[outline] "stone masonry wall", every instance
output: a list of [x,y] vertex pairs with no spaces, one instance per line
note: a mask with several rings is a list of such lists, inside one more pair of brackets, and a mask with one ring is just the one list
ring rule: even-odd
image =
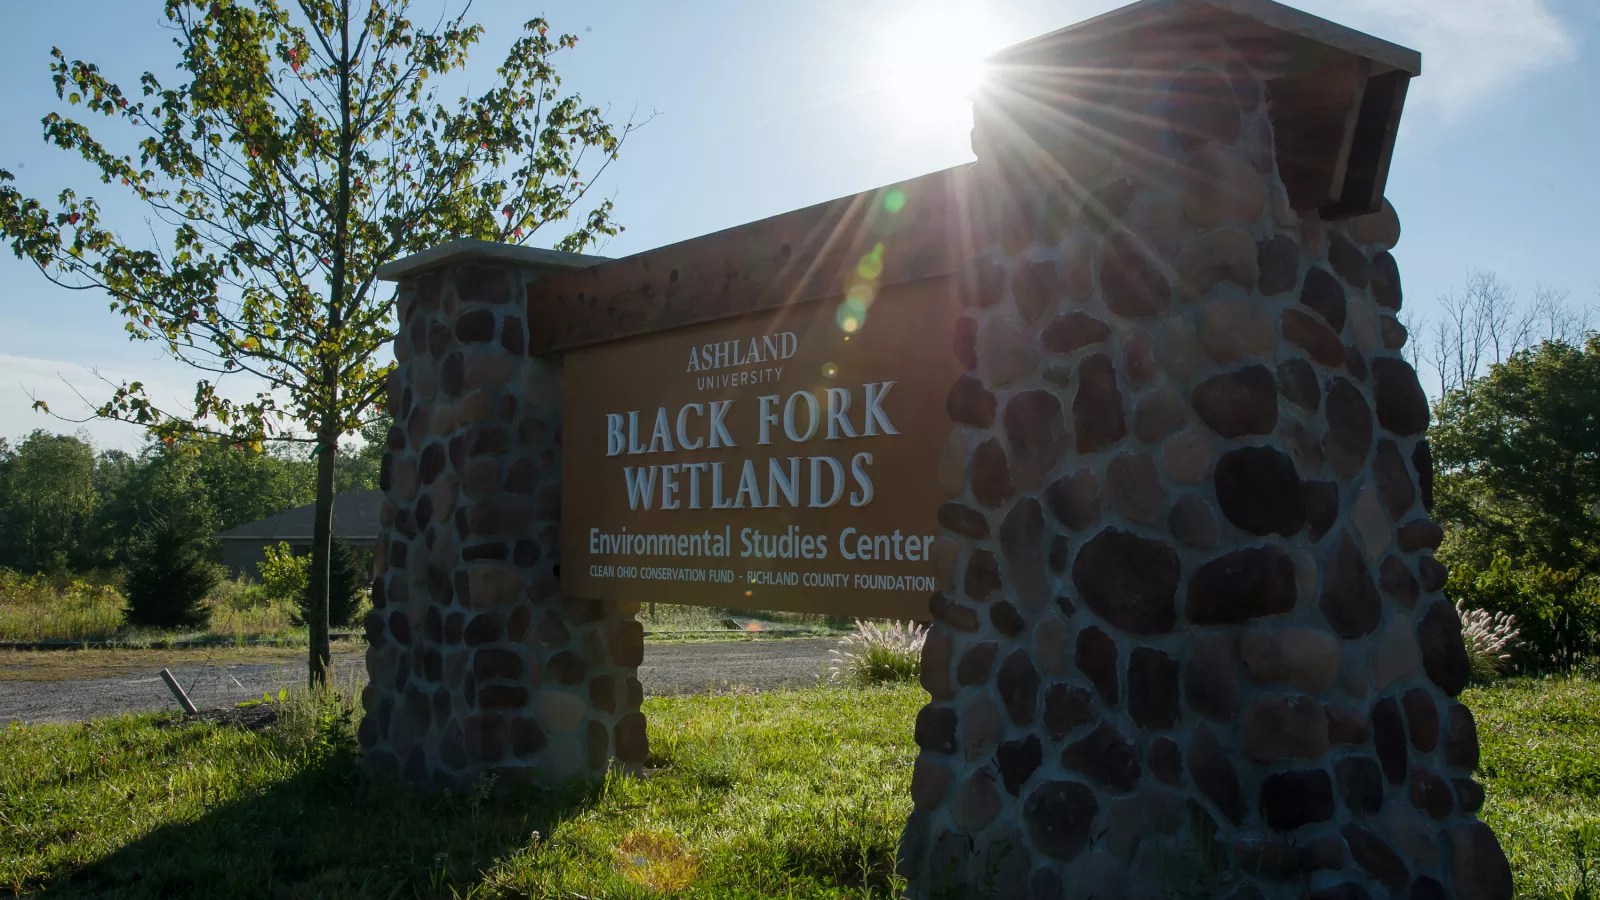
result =
[[904,834],[900,863],[915,896],[1094,897],[1510,898],[1510,873],[1493,833],[1475,818],[1484,792],[1471,778],[1479,753],[1472,713],[1455,700],[1469,675],[1455,611],[1440,593],[1446,570],[1431,556],[1443,533],[1432,521],[1427,399],[1402,355],[1401,286],[1392,250],[1401,230],[1394,211],[1335,223],[1289,207],[1275,162],[1265,75],[1255,59],[1216,41],[1142,57],[1076,61],[1060,132],[1025,124],[1022,138],[979,109],[980,229],[969,303],[952,348],[968,370],[948,395],[954,429],[940,477],[948,491],[922,680],[932,699],[915,721],[914,811]]
[[643,635],[633,607],[562,597],[559,588],[559,521],[561,505],[561,368],[559,358],[527,357],[529,319],[521,301],[533,273],[510,266],[450,265],[410,278],[399,287],[400,332],[394,344],[398,367],[390,387],[389,408],[394,417],[380,479],[385,495],[375,556],[374,610],[366,620],[369,684],[363,693],[364,717],[357,734],[368,761],[420,785],[462,787],[484,776],[551,783],[603,772],[614,758],[626,765],[641,765],[648,754],[637,669],[642,657]]

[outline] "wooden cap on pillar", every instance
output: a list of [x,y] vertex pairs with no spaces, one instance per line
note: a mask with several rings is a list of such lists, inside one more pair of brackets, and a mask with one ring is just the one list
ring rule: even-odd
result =
[[1080,150],[1100,142],[1115,153],[1137,144],[1141,121],[1158,114],[1165,86],[1157,75],[1206,63],[1208,40],[1244,59],[1266,78],[1278,170],[1294,209],[1318,209],[1324,218],[1345,218],[1379,211],[1408,83],[1421,72],[1421,54],[1269,0],[1143,0],[1115,11],[1005,49],[990,59],[990,77],[975,106],[975,149],[980,157],[1016,151],[1000,145],[1014,141],[1046,149],[1065,143]]

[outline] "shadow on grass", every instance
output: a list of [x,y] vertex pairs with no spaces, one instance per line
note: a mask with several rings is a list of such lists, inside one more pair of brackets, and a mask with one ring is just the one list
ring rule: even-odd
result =
[[543,792],[525,788],[499,789],[487,782],[468,793],[421,792],[392,777],[363,770],[352,752],[341,751],[313,764],[293,766],[294,773],[245,798],[214,806],[188,820],[164,824],[114,852],[44,886],[48,895],[141,898],[197,897],[218,898],[270,897],[389,898],[473,896],[486,871],[534,841],[534,832],[548,836],[559,823],[597,803],[604,787],[598,783]]

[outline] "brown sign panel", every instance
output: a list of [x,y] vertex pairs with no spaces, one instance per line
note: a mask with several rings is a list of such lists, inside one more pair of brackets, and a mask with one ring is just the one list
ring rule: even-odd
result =
[[950,344],[960,305],[953,279],[939,278],[826,300],[569,351],[564,356],[562,585],[569,596],[926,620],[934,586],[929,553],[939,528],[937,466],[951,430],[945,397],[961,371]]

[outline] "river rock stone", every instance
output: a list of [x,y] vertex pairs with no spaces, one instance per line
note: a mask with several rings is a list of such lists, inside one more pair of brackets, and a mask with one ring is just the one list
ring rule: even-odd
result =
[[1332,274],[1321,268],[1312,268],[1307,272],[1300,295],[1300,303],[1317,313],[1335,334],[1342,332],[1346,321],[1347,303],[1345,291]]
[[1073,311],[1059,316],[1046,327],[1041,336],[1044,349],[1057,354],[1071,354],[1082,348],[1103,343],[1111,336],[1111,329],[1105,322],[1083,313]]
[[1447,600],[1438,600],[1428,607],[1418,623],[1418,640],[1424,669],[1429,678],[1450,696],[1454,697],[1464,689],[1470,675],[1470,664],[1462,642],[1460,620],[1453,606]]
[[1062,283],[1053,260],[1019,263],[1012,279],[1012,292],[1017,310],[1026,323],[1035,324],[1045,312],[1055,307],[1062,295]]
[[1029,734],[1025,738],[1001,743],[995,752],[995,762],[1007,793],[1016,796],[1042,762],[1042,744],[1037,735]]
[[1167,442],[1162,451],[1163,464],[1169,474],[1178,482],[1195,483],[1204,480],[1210,469],[1213,456],[1210,439],[1199,430],[1191,429],[1180,433]]
[[1347,354],[1345,347],[1336,334],[1317,318],[1296,308],[1286,308],[1282,316],[1282,331],[1285,339],[1304,350],[1315,362],[1326,367],[1337,368],[1345,364]]
[[1052,741],[1060,741],[1077,728],[1093,720],[1094,716],[1093,699],[1087,690],[1067,684],[1054,684],[1046,691],[1044,699],[1043,722]]
[[1249,232],[1242,228],[1228,227],[1212,231],[1192,240],[1177,257],[1177,267],[1188,296],[1201,296],[1217,283],[1230,282],[1250,291],[1256,287],[1258,276],[1256,248]]
[[1003,387],[1025,379],[1037,370],[1040,360],[1039,352],[1034,348],[1031,335],[1007,319],[1000,316],[991,316],[980,331],[981,355],[987,366],[989,383],[995,387]]
[[1334,233],[1330,235],[1327,254],[1329,262],[1337,273],[1352,287],[1358,290],[1366,289],[1370,281],[1371,273],[1368,261],[1364,254],[1342,234]]
[[1416,490],[1407,464],[1395,443],[1389,440],[1379,440],[1373,468],[1385,509],[1391,521],[1398,521],[1406,515],[1416,501]]
[[1349,640],[1372,633],[1377,627],[1382,607],[1382,602],[1361,551],[1347,533],[1342,533],[1332,548],[1326,563],[1323,590],[1318,606],[1324,617],[1337,634]]
[[1261,763],[1284,759],[1319,760],[1329,749],[1327,718],[1320,703],[1307,696],[1269,694],[1260,696],[1250,704],[1244,716],[1243,747],[1246,756]]
[[952,350],[965,369],[970,372],[976,369],[978,364],[977,349],[978,320],[970,316],[964,316],[956,320],[952,338]]
[[1190,223],[1201,228],[1208,228],[1223,222],[1253,223],[1261,217],[1265,202],[1265,183],[1249,162],[1234,152],[1219,145],[1211,144],[1194,153],[1182,171],[1181,181],[1183,212]]
[[959,830],[970,833],[978,830],[991,821],[1000,810],[1000,801],[993,773],[984,768],[969,777],[957,791],[951,802],[951,819]]
[[1366,756],[1351,756],[1341,760],[1334,766],[1340,799],[1354,817],[1361,818],[1376,815],[1382,807],[1384,798],[1383,773],[1377,762]]
[[1299,359],[1289,359],[1277,365],[1277,377],[1279,389],[1284,397],[1309,412],[1314,413],[1321,407],[1321,390],[1315,371],[1309,363]]
[[1440,727],[1438,712],[1429,692],[1425,689],[1415,688],[1407,691],[1403,696],[1402,703],[1413,748],[1423,753],[1429,753],[1437,746]]
[[998,653],[998,644],[993,641],[983,641],[970,646],[961,656],[957,666],[957,682],[963,686],[979,685],[987,681]]
[[1242,658],[1252,679],[1261,684],[1292,683],[1316,694],[1332,686],[1338,674],[1341,658],[1340,642],[1327,632],[1306,628],[1283,627],[1264,631],[1253,631],[1245,634],[1241,643]]
[[1340,745],[1362,745],[1371,738],[1370,726],[1365,715],[1345,707],[1331,704],[1324,704],[1324,712],[1328,720],[1329,739],[1331,744]]
[[1165,313],[1171,303],[1172,288],[1158,261],[1136,237],[1127,233],[1118,233],[1108,243],[1100,271],[1101,292],[1107,307],[1114,314],[1126,317],[1150,317]]
[[1190,400],[1202,421],[1224,438],[1236,438],[1254,434],[1271,434],[1277,425],[1277,388],[1270,370],[1263,366],[1253,365],[1211,377],[1195,388]]
[[1237,825],[1244,821],[1246,810],[1237,773],[1230,756],[1207,726],[1201,725],[1197,729],[1188,749],[1189,773],[1197,788],[1230,820]]
[[1254,618],[1286,612],[1293,609],[1297,596],[1295,567],[1288,554],[1279,547],[1263,546],[1234,551],[1200,565],[1189,578],[1186,602],[1188,619],[1195,624],[1238,624]]
[[1414,767],[1411,772],[1410,799],[1415,808],[1426,813],[1435,820],[1442,820],[1450,817],[1454,810],[1454,795],[1450,787],[1443,779],[1423,769]]
[[1108,464],[1106,478],[1108,500],[1113,511],[1131,521],[1148,525],[1158,524],[1166,504],[1166,493],[1163,488],[1160,476],[1151,457],[1146,454],[1123,454],[1115,458]]
[[1383,698],[1374,706],[1371,714],[1374,746],[1385,777],[1392,784],[1399,785],[1404,781],[1408,767],[1407,752],[1407,739],[1398,704],[1391,698]]
[[1140,399],[1135,409],[1134,420],[1134,430],[1137,437],[1145,443],[1155,443],[1181,426],[1187,417],[1187,408],[1181,396],[1169,385],[1164,385]]
[[925,755],[919,755],[914,763],[910,791],[915,809],[924,812],[930,812],[937,808],[944,798],[953,776],[949,768],[936,762]]
[[1083,601],[1100,617],[1124,632],[1143,635],[1169,632],[1176,622],[1175,597],[1179,574],[1179,563],[1176,553],[1166,544],[1114,528],[1106,528],[1083,546],[1073,564],[1073,580]]
[[969,375],[962,375],[952,387],[947,397],[947,412],[953,422],[970,425],[980,429],[985,429],[993,425],[996,408],[995,396],[984,388],[979,380]]
[[1031,723],[1035,714],[1040,678],[1026,651],[1020,649],[1015,651],[1002,663],[996,678],[996,688],[1013,724],[1021,726]]
[[1237,669],[1238,661],[1231,638],[1224,634],[1202,633],[1194,638],[1184,669],[1184,687],[1185,697],[1192,708],[1207,718],[1220,723],[1230,722],[1235,712],[1238,689]]
[[1004,422],[1011,453],[1013,481],[1022,489],[1033,489],[1043,485],[1045,476],[1068,450],[1070,443],[1059,400],[1049,391],[1035,390],[1017,394],[1005,405]]
[[1236,526],[1247,532],[1258,535],[1277,534],[1287,537],[1297,534],[1305,526],[1305,507],[1301,484],[1293,462],[1287,455],[1272,447],[1243,447],[1224,454],[1218,459],[1213,477],[1218,503],[1224,516]]
[[1123,438],[1127,431],[1121,391],[1117,388],[1115,369],[1109,357],[1103,354],[1094,354],[1083,360],[1078,369],[1078,390],[1073,405],[1078,451],[1083,454],[1098,452]]
[[1401,557],[1392,555],[1385,558],[1380,567],[1379,576],[1379,584],[1382,591],[1409,608],[1413,607],[1420,595],[1420,586]]
[[1258,289],[1263,295],[1270,296],[1286,293],[1292,290],[1299,279],[1300,250],[1298,244],[1288,235],[1282,234],[1257,242]]
[[1099,807],[1092,789],[1082,783],[1071,781],[1051,781],[1040,785],[1031,792],[1023,804],[1022,815],[1024,826],[1035,849],[1055,859],[1068,860],[1080,854],[1088,842],[1092,825],[1099,812]]
[[1410,873],[1403,859],[1378,835],[1352,823],[1343,827],[1340,832],[1349,848],[1354,860],[1370,878],[1381,883],[1391,891],[1397,891],[1405,887],[1410,881]]
[[1474,718],[1469,708],[1461,704],[1457,703],[1450,706],[1448,717],[1448,724],[1444,739],[1444,756],[1446,764],[1450,767],[1470,772],[1476,769],[1479,761],[1479,744]]
[[1067,746],[1061,754],[1061,765],[1070,771],[1077,772],[1117,792],[1125,792],[1134,789],[1141,774],[1137,747],[1110,723],[1102,721],[1089,735]]
[[1267,356],[1271,353],[1277,337],[1272,318],[1265,312],[1260,303],[1245,296],[1224,296],[1209,303],[1203,308],[1201,324],[1202,341],[1214,361],[1226,365]]
[[960,744],[965,758],[970,761],[986,757],[995,749],[1002,735],[1004,725],[997,707],[988,696],[981,694],[970,698],[961,707],[958,718],[960,725]]
[[1291,831],[1302,826],[1330,820],[1333,815],[1333,798],[1332,781],[1327,772],[1321,769],[1273,773],[1264,779],[1260,791],[1260,808],[1267,825],[1275,831]]
[[1514,892],[1513,878],[1508,862],[1495,836],[1488,826],[1480,822],[1472,822],[1446,829],[1446,838],[1451,850],[1451,883],[1458,900],[1510,900]]
[[1380,691],[1418,671],[1420,664],[1420,655],[1409,618],[1405,616],[1393,616],[1380,635],[1372,656],[1370,666],[1372,688]]
[[920,683],[934,700],[951,700],[955,695],[955,688],[951,681],[951,665],[954,649],[953,637],[944,631],[934,630],[929,633],[924,641],[920,663]]
[[1338,488],[1333,482],[1319,481],[1304,481],[1301,485],[1310,537],[1313,543],[1319,541],[1330,529],[1337,520],[1339,509]]
[[990,531],[987,517],[977,511],[958,503],[951,501],[941,505],[938,512],[939,522],[942,527],[961,535],[976,540],[982,540],[988,538]]
[[1154,343],[1149,331],[1141,329],[1129,334],[1122,344],[1122,365],[1121,372],[1125,381],[1130,387],[1139,388],[1149,383],[1154,377],[1157,371],[1154,353]]
[[1395,435],[1408,436],[1422,433],[1426,430],[1430,418],[1427,398],[1412,367],[1402,359],[1391,357],[1377,357],[1371,362],[1374,379],[1374,396],[1378,422],[1386,430]]
[[1176,318],[1167,320],[1162,326],[1157,347],[1157,357],[1163,369],[1173,378],[1180,381],[1188,381],[1204,362],[1204,350],[1194,326],[1187,319]]
[[1375,255],[1372,261],[1371,270],[1372,293],[1378,305],[1398,312],[1403,306],[1403,291],[1397,264],[1390,253],[1384,251]]
[[1210,549],[1216,545],[1220,537],[1217,520],[1209,503],[1197,496],[1189,495],[1183,497],[1173,504],[1168,517],[1168,526],[1174,537],[1182,544],[1199,549]]
[[1055,518],[1064,526],[1073,530],[1085,530],[1098,521],[1100,513],[1100,498],[1098,481],[1092,471],[1086,467],[1052,483],[1046,491],[1046,500]]
[[1442,590],[1448,580],[1448,569],[1434,557],[1430,556],[1419,557],[1417,566],[1423,590],[1430,593]]
[[1397,542],[1401,552],[1412,553],[1425,549],[1437,549],[1445,538],[1442,528],[1431,520],[1422,519],[1406,523],[1397,531]]
[[1358,388],[1345,379],[1335,377],[1329,384],[1326,401],[1328,430],[1325,446],[1329,463],[1340,476],[1354,479],[1360,472],[1371,450],[1373,426],[1371,409]]
[[1114,706],[1118,703],[1118,653],[1114,640],[1098,627],[1089,626],[1080,631],[1076,644],[1075,665],[1092,682],[1105,705]]
[[998,440],[991,439],[983,442],[974,450],[971,465],[971,488],[974,498],[983,505],[992,509],[1000,507],[1016,492],[1003,447]]
[[992,552],[982,547],[972,552],[967,565],[963,581],[963,591],[970,600],[982,602],[987,600],[1004,586],[999,567],[998,561]]
[[914,728],[914,741],[921,748],[931,752],[947,754],[955,753],[956,747],[956,713],[953,708],[929,704],[919,711]]
[[1141,647],[1131,651],[1127,672],[1129,714],[1136,726],[1146,729],[1168,729],[1175,725],[1179,717],[1179,664],[1166,654],[1156,649]]

